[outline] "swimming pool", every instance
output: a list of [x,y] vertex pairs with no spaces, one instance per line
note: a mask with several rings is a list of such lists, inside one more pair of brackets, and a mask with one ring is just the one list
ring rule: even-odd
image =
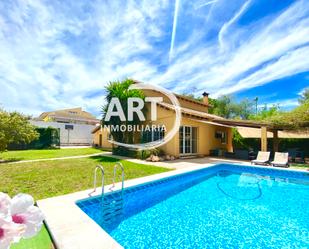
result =
[[156,181],[128,188],[123,191],[114,192],[106,194],[103,200],[99,197],[85,199],[77,202],[78,206],[125,248],[308,248],[309,234],[309,174],[304,172],[225,164],[220,164],[208,168],[166,178]]

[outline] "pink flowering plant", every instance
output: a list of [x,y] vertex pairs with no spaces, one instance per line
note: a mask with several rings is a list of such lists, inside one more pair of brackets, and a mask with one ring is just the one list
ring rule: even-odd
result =
[[18,194],[11,199],[7,194],[0,192],[0,249],[9,249],[12,243],[18,243],[21,238],[30,238],[36,235],[40,230],[43,224],[44,216],[40,209],[34,205],[34,200],[31,195],[25,194]]

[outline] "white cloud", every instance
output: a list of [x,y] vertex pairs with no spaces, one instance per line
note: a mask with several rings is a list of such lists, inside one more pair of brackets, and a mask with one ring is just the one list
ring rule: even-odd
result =
[[308,81],[308,86],[304,88],[300,91],[298,93],[299,96],[302,96],[305,92],[308,88],[309,90],[309,77],[307,77]]
[[[285,99],[278,101],[267,103],[267,106],[270,107],[275,106],[279,106],[279,108],[284,110],[293,108],[299,105],[298,100],[294,98],[292,99]],[[265,106],[266,105],[261,105],[258,107],[262,107],[261,108]]]
[[[153,18],[165,3],[143,4],[142,11],[132,2],[126,5],[110,6],[99,4],[94,6],[96,10],[90,18],[81,20],[67,13],[65,9],[60,12],[48,5],[44,5],[39,1],[20,1],[12,5],[7,11],[8,15],[6,23],[1,15],[0,50],[0,72],[2,76],[0,84],[4,87],[4,91],[0,93],[0,102],[7,108],[11,110],[22,110],[27,113],[37,114],[42,111],[73,106],[83,106],[94,110],[102,105],[100,98],[90,100],[83,97],[89,91],[102,89],[107,82],[133,75],[140,72],[142,76],[146,74],[153,74],[154,72],[148,62],[140,59],[132,60],[132,57],[142,52],[151,52],[152,48],[148,40],[155,39],[161,35],[160,23],[147,25],[146,17]],[[80,57],[73,53],[68,45],[62,39],[63,35],[68,32],[77,36],[85,32],[90,25],[96,25],[98,34],[100,38],[98,54],[92,59],[96,62],[94,68],[89,68]],[[111,11],[110,7],[118,9],[117,13]],[[12,29],[16,29],[14,33],[11,33]]]
[[173,54],[174,47],[176,34],[177,28],[177,23],[179,8],[179,1],[181,0],[175,0],[175,7],[173,19],[173,25],[171,41],[170,49],[169,54],[169,61],[171,61]]
[[[65,4],[61,2],[44,2],[37,0],[17,0],[0,2],[0,16],[0,94],[0,103],[7,109],[15,109],[34,114],[52,109],[81,106],[98,113],[103,103],[102,96],[87,98],[89,92],[100,91],[110,81],[131,77],[145,82],[167,86],[178,92],[196,88],[199,93],[206,90],[216,96],[262,85],[277,79],[308,71],[309,59],[309,7],[306,1],[297,1],[279,13],[268,16],[246,25],[239,25],[238,21],[253,6],[252,1],[239,0],[230,2],[220,0],[195,2],[179,0],[179,11],[176,36],[176,24],[173,32],[175,40],[171,41],[171,32],[173,27],[174,3],[166,0],[158,1],[69,1]],[[169,50],[174,58],[169,62]],[[216,35],[210,36],[210,31]]]
[[309,51],[309,47],[303,47],[289,52],[278,59],[277,61],[270,64],[251,74],[245,78],[239,81],[233,85],[228,89],[223,89],[216,92],[216,95],[232,93],[241,90],[258,86],[266,83],[275,80],[293,75],[305,71],[309,71],[308,57]]
[[[201,93],[205,88],[216,96],[223,94],[232,93],[240,90],[265,84],[273,80],[303,72],[308,71],[309,59],[308,54],[309,30],[309,8],[304,1],[298,1],[279,15],[271,19],[267,18],[251,25],[250,29],[244,30],[230,27],[230,32],[225,36],[226,41],[230,43],[231,49],[224,52],[220,51],[218,44],[212,43],[198,46],[194,49],[183,51],[176,57],[175,61],[164,75],[159,76],[157,82],[168,81],[183,82],[187,84],[180,84],[175,87],[178,92],[194,86],[198,88]],[[234,41],[240,41],[240,44],[236,45],[231,44]],[[263,80],[257,77],[266,73]]]
[[219,43],[220,45],[220,49],[225,49],[226,45],[224,41],[224,38],[229,29],[233,24],[236,20],[237,22],[238,18],[240,18],[243,13],[245,13],[251,3],[251,1],[249,0],[245,2],[237,12],[228,22],[224,23],[224,24],[220,30],[218,36]]
[[194,9],[196,10],[203,7],[210,5],[217,2],[219,0],[209,0],[211,1],[202,2],[204,3],[199,3],[195,4]]

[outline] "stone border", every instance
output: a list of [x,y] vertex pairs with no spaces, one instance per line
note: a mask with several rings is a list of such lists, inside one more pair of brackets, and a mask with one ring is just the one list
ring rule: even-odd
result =
[[[82,191],[66,195],[40,200],[36,203],[43,212],[45,216],[45,222],[49,230],[55,244],[58,249],[122,249],[123,247],[116,241],[76,205],[76,202],[80,200],[89,198],[89,194],[93,189]],[[205,168],[216,165],[217,164],[212,163],[183,169],[176,170],[158,174],[135,179],[125,181],[125,188],[134,186],[172,176]],[[276,168],[268,166],[263,166],[253,165],[257,168],[264,168],[288,171],[309,172],[301,170],[284,168]],[[121,190],[121,183],[117,183],[113,191]],[[228,163],[234,165],[251,166],[247,163],[241,163]],[[112,186],[108,184],[105,188],[105,193],[111,192],[110,187]],[[96,195],[101,195],[101,188],[98,186]]]

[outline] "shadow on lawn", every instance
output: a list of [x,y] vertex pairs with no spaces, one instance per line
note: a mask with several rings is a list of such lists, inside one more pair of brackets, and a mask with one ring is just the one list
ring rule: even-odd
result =
[[2,159],[0,157],[0,165],[2,163],[6,163],[15,162],[23,160],[23,158],[16,158]]
[[121,159],[113,158],[114,157],[98,156],[93,156],[89,157],[89,158],[99,163],[103,163],[106,162],[111,163],[121,161]]

